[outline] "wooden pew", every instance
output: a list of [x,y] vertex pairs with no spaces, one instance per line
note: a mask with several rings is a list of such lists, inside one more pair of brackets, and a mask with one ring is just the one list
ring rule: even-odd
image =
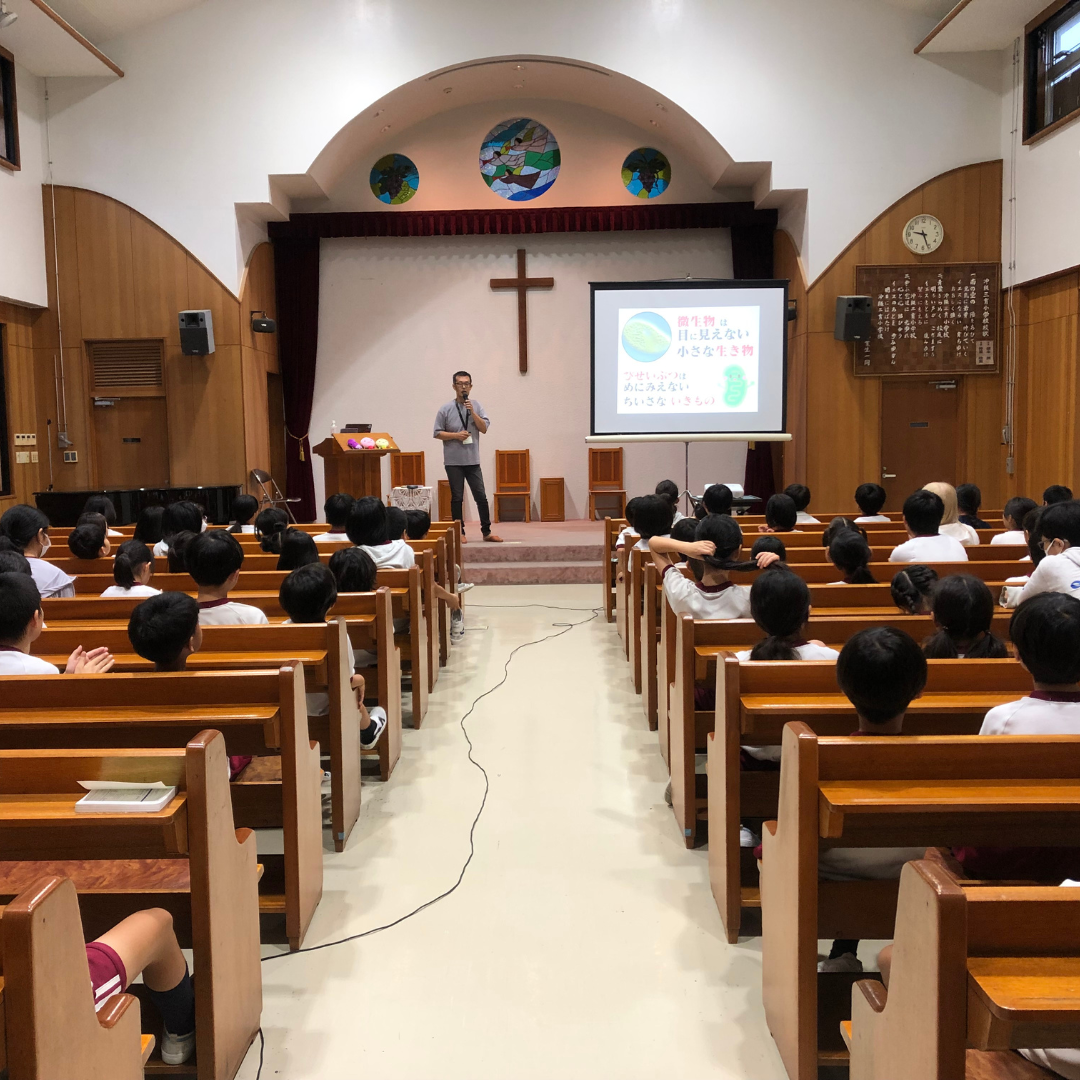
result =
[[[694,691],[697,684],[716,685],[715,664],[730,651],[750,648],[764,635],[752,620],[694,620],[688,613],[677,618],[674,672],[670,673],[674,686],[669,688],[668,720],[669,764],[672,780],[672,806],[688,847],[693,847],[696,841],[698,819],[708,816],[704,780],[694,781],[694,754],[706,752],[706,735],[714,729],[714,711],[695,709]],[[817,618],[812,615],[807,632],[809,637],[839,648],[856,632],[875,626],[894,626],[921,640],[936,630],[930,616],[895,615],[875,617],[851,616]],[[1010,615],[1002,612],[994,617],[993,630],[999,636],[1005,636]]]
[[[233,830],[224,741],[217,731],[203,731],[182,749],[0,750],[0,860],[0,897],[12,900],[46,876],[67,877],[78,892],[84,940],[96,937],[133,911],[153,906],[170,910],[181,946],[193,948],[198,1080],[232,1080],[259,1028],[262,1006],[255,837],[249,830]],[[43,1074],[34,1070],[59,1059],[72,1024],[80,1023],[78,1002],[90,1000],[88,983],[52,987],[57,1008],[73,1007],[62,1028],[41,1029],[41,1019],[28,1015],[28,998],[5,990],[9,1029],[27,1033],[25,1058],[8,1060],[12,1078],[46,1075],[82,1080],[83,1076],[114,1077],[117,1072]],[[163,811],[150,814],[82,814],[73,805],[85,792],[76,784],[79,779],[160,780],[178,787],[177,795]],[[8,908],[3,919],[5,978],[11,989],[42,976],[41,962],[66,941],[71,948],[79,936],[77,916],[53,927],[35,954],[7,964],[8,914],[41,924],[42,909]]]
[[[777,811],[779,771],[741,768],[741,746],[779,746],[785,724],[800,719],[820,735],[848,735],[859,726],[854,709],[836,685],[835,665],[830,661],[750,662],[728,656],[717,667],[717,708],[715,730],[707,734],[710,885],[730,942],[739,940],[742,907],[759,907],[756,865],[743,865],[750,858],[738,846],[742,818],[773,818]],[[972,660],[928,660],[928,680],[925,694],[911,704],[905,722],[906,734],[977,734],[988,709],[1029,694],[1032,677],[1014,660]]]
[[852,975],[817,975],[818,940],[833,938],[881,939],[893,936],[898,881],[819,881],[819,851],[837,847],[1016,846],[1070,845],[1080,840],[1080,736],[1019,736],[819,737],[804,723],[792,723],[784,730],[778,819],[764,823],[761,871],[763,1000],[768,1024],[791,1080],[816,1080],[818,1065],[848,1062],[838,1026],[850,1009]]
[[614,620],[617,563],[615,544],[620,533],[627,523],[625,518],[609,518],[604,518],[604,564],[605,570],[602,576],[602,604],[605,615],[605,620],[610,623]]
[[[307,717],[309,734],[329,757],[333,780],[331,796],[333,831],[336,850],[343,850],[359,813],[361,797],[359,716],[350,682],[353,671],[353,652],[345,619],[341,617],[324,624],[293,624],[217,626],[203,627],[203,648],[188,659],[188,671],[224,671],[275,668],[294,659],[303,663],[307,692],[326,692],[330,707],[327,715]],[[32,653],[62,668],[68,655],[90,635],[97,646],[107,647],[116,659],[115,672],[152,672],[155,666],[133,652],[124,623],[111,623],[91,628],[68,628],[62,622],[45,629],[32,647]],[[396,762],[391,747],[400,747],[401,728],[400,680],[391,681],[393,642],[389,592],[384,588],[378,594],[381,609],[376,617],[376,630],[381,636],[378,652],[388,670],[378,669],[378,677],[388,684],[381,689],[391,704],[383,739],[387,741],[387,758]],[[380,688],[372,685],[371,696]]]
[[155,1046],[154,1036],[141,1034],[139,1001],[129,993],[116,994],[97,1013],[95,1009],[76,892],[69,879],[44,876],[5,907],[1,923],[3,973],[0,982],[0,1068],[8,1075],[34,1076],[46,1080],[67,1080],[70,1076],[92,1080],[143,1080],[143,1067]]
[[973,1073],[1017,1080],[1031,1076],[1049,1079],[1055,1075],[1005,1050],[1015,1047],[1080,1047],[1080,1005],[1075,994],[1080,951],[1080,890],[1056,887],[986,885],[955,878],[939,859],[909,862],[901,872],[889,989],[876,981],[858,981],[852,989],[852,1020],[841,1027],[851,1055],[850,1080],[964,1080]]
[[93,675],[0,676],[0,747],[46,753],[54,747],[164,747],[180,745],[210,724],[220,729],[229,753],[280,754],[257,757],[229,787],[233,817],[242,827],[283,829],[284,855],[262,855],[266,872],[260,884],[259,912],[265,917],[265,938],[299,948],[321,896],[323,876],[321,789],[318,745],[306,739],[306,708],[302,665],[291,661],[277,670]]

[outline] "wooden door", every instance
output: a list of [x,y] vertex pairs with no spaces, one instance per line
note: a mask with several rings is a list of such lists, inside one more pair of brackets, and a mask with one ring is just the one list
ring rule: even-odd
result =
[[170,479],[166,399],[162,397],[126,397],[105,399],[112,401],[111,405],[93,405],[97,487],[115,489],[168,486]]
[[899,510],[907,496],[927,483],[937,481],[957,484],[957,414],[958,390],[956,381],[934,382],[917,379],[883,380],[881,399],[881,484],[887,492],[887,509]]

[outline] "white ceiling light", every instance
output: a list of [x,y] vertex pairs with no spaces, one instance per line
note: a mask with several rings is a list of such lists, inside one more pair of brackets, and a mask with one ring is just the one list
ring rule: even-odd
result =
[[0,0],[0,29],[5,29],[11,26],[18,18],[18,14],[8,10],[5,0]]

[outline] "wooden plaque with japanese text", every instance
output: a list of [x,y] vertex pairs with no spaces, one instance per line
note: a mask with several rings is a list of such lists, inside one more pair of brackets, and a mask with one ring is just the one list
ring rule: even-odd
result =
[[856,266],[855,292],[872,298],[871,339],[854,343],[854,373],[858,376],[958,374],[996,374],[1000,369],[999,327],[1000,263],[954,263],[889,266]]

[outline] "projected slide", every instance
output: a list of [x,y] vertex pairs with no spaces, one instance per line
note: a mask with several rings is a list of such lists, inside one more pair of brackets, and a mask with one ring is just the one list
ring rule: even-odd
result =
[[784,431],[786,343],[786,282],[592,283],[592,434],[772,433]]

